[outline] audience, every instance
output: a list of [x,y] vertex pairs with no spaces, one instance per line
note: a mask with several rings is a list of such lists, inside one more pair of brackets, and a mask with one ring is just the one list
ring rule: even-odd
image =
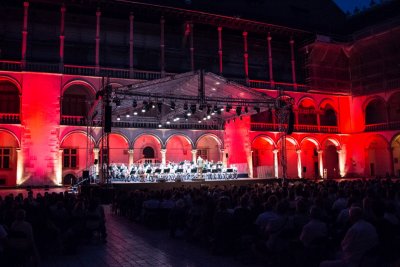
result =
[[327,181],[319,182],[311,181],[291,182],[284,184],[277,183],[257,184],[245,186],[219,186],[195,188],[182,187],[164,190],[135,190],[131,192],[121,191],[115,193],[113,206],[115,213],[124,215],[137,222],[153,227],[170,228],[170,237],[177,237],[210,248],[212,253],[235,255],[235,258],[248,262],[256,260],[267,261],[275,266],[319,266],[360,266],[361,262],[371,259],[372,254],[380,262],[389,264],[399,259],[396,248],[400,247],[400,183],[396,181],[380,180]]

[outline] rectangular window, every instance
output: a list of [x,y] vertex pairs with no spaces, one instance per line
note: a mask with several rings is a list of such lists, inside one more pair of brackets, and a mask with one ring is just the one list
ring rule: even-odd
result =
[[203,159],[205,160],[208,159],[208,150],[206,149],[198,149],[197,152],[197,157],[199,156]]
[[10,168],[10,164],[11,150],[10,148],[0,148],[0,169],[8,169]]
[[75,148],[66,148],[68,149],[64,149],[63,162],[63,167],[65,168],[69,168],[74,169],[78,168],[78,150]]

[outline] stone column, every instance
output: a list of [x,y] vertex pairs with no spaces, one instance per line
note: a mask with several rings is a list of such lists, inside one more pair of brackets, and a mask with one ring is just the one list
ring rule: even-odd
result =
[[133,67],[134,59],[133,55],[134,43],[133,36],[134,16],[132,12],[131,12],[129,17],[130,29],[129,47],[129,64],[130,78],[134,78],[134,74]]
[[192,160],[194,163],[195,165],[197,160],[197,158],[196,160],[197,154],[197,149],[193,149],[191,150],[192,156]]
[[99,75],[100,71],[99,57],[100,49],[100,25],[101,13],[99,7],[96,12],[96,37],[95,42],[96,40],[95,53],[95,69],[96,75]]
[[273,70],[273,66],[272,51],[271,42],[272,38],[270,34],[270,32],[268,32],[267,40],[268,48],[268,56],[269,72],[269,76],[271,87],[274,88]]
[[59,55],[60,59],[59,66],[59,71],[62,73],[64,70],[64,47],[65,35],[64,36],[65,29],[65,15],[66,9],[64,3],[61,7],[60,11],[61,11],[60,31],[60,37],[59,35],[60,41],[60,48]]
[[223,56],[222,39],[222,27],[218,27],[218,46],[219,64],[219,74],[222,75],[223,73]]
[[342,149],[338,149],[337,151],[338,155],[339,169],[339,173],[340,177],[344,177],[345,175],[345,154],[343,150]]
[[243,35],[244,48],[243,52],[244,62],[244,68],[246,83],[250,82],[249,81],[248,61],[248,45],[247,38],[248,34],[245,30],[242,35]]
[[297,90],[296,75],[295,61],[294,46],[294,41],[291,37],[290,41],[291,57],[292,76],[292,80],[294,87],[295,90]]
[[128,167],[130,167],[134,162],[134,150],[132,149],[128,149],[128,155],[129,153],[128,162]]
[[323,159],[323,150],[319,150],[317,151],[318,153],[318,157],[319,173],[321,178],[324,178],[324,174],[323,176],[324,172]]
[[274,157],[274,170],[275,178],[278,178],[279,176],[279,170],[278,155],[279,150],[278,149],[274,149],[273,151]]
[[165,75],[165,48],[164,31],[165,21],[163,16],[161,16],[160,21],[160,56],[160,60],[161,76],[164,77]]
[[220,151],[222,155],[222,161],[223,167],[227,168],[228,167],[227,163],[227,159],[225,151],[225,149],[220,149]]
[[16,184],[19,185],[24,181],[22,181],[23,177],[23,168],[24,164],[22,154],[22,150],[19,148],[16,149],[17,157],[17,165],[16,180]]
[[26,55],[27,45],[28,27],[28,16],[29,2],[25,1],[23,5],[24,5],[24,13],[23,24],[22,37],[21,64],[21,68],[23,71],[26,67]]
[[165,149],[161,149],[160,153],[161,151],[162,163],[160,163],[164,166],[166,166],[166,154],[167,150]]
[[64,149],[60,148],[58,151],[58,163],[57,174],[57,178],[56,176],[57,182],[58,184],[62,184],[63,183],[62,179],[63,163],[63,153]]
[[320,132],[320,125],[321,127],[320,118],[320,111],[317,111],[316,109],[315,113],[316,111],[317,121],[318,132]]
[[299,148],[297,151],[296,149],[297,157],[297,162],[298,176],[299,178],[303,178],[302,175],[302,170],[301,155],[301,151]]

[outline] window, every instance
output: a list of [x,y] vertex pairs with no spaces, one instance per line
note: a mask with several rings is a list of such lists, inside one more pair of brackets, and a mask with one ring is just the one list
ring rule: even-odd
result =
[[64,153],[63,164],[64,168],[69,168],[73,169],[78,168],[78,156],[77,149],[75,148],[66,148],[65,150],[64,148]]
[[9,169],[10,167],[10,163],[11,149],[9,148],[0,148],[0,169]]
[[206,160],[204,159],[208,159],[208,150],[206,149],[198,149],[197,152],[197,157],[199,157],[199,155],[202,159]]

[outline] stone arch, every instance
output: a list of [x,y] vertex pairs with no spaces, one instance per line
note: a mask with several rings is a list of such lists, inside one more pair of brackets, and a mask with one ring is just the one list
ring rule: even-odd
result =
[[[0,114],[2,113],[6,114],[7,117],[0,116],[0,120],[12,120],[9,122],[13,122],[15,118],[13,114],[20,114],[21,110],[21,103],[20,99],[21,93],[21,89],[18,83],[14,79],[4,78],[0,77]],[[17,121],[19,121],[19,117],[18,119]]]
[[216,135],[212,133],[205,133],[198,137],[195,143],[194,149],[195,147],[196,149],[199,142],[199,140],[200,140],[205,137],[210,137],[214,139],[222,149],[223,145],[223,143],[221,139]]
[[19,81],[12,77],[5,75],[1,75],[0,78],[0,82],[4,81],[12,83],[18,90],[19,92],[20,95],[22,91],[22,87]]
[[337,107],[335,103],[332,99],[326,98],[321,101],[321,102],[319,106],[320,118],[320,125],[323,126],[336,126],[338,125],[337,118]]
[[317,117],[316,104],[313,98],[309,97],[304,97],[299,100],[297,107],[298,119],[298,124],[301,125],[317,125]]
[[90,139],[93,143],[94,144],[96,144],[96,140],[95,139],[92,135],[88,135],[86,131],[80,130],[75,130],[68,132],[63,136],[60,139],[60,144],[62,144],[66,138],[67,138],[71,135],[76,133],[80,133],[84,135]]
[[86,132],[81,130],[76,130],[68,133],[63,136],[60,141],[60,148],[62,152],[62,158],[60,159],[62,163],[62,182],[65,184],[69,184],[70,181],[65,181],[65,179],[68,174],[74,175],[74,177],[82,176],[81,172],[93,166],[95,158],[93,149],[96,143],[93,137]]
[[338,151],[342,148],[340,143],[336,138],[332,137],[328,137],[323,140],[322,145],[322,157],[323,167],[322,171],[320,168],[320,174],[325,178],[331,179],[332,178],[340,178],[339,157]]
[[129,140],[124,134],[117,132],[113,132],[109,134],[109,149],[103,149],[103,141],[106,136],[101,137],[98,143],[98,147],[100,148],[100,163],[104,163],[107,162],[107,156],[110,164],[114,164],[118,165],[122,164],[127,165],[129,164]]
[[385,101],[382,97],[375,96],[375,97],[368,98],[364,103],[364,109],[363,107],[364,115],[364,120],[366,125],[373,124],[382,123],[386,123],[387,121],[387,105]]
[[162,158],[161,157],[161,149],[163,148],[163,144],[161,139],[156,135],[151,133],[142,133],[135,138],[132,143],[133,153],[133,162],[137,163],[142,161],[144,158],[144,149],[147,147],[151,147],[154,151],[154,161],[157,162],[161,162]]
[[192,155],[191,150],[192,150],[194,146],[192,140],[186,135],[180,133],[176,133],[168,137],[165,143],[166,153],[166,157],[167,161],[174,162],[180,162],[186,160],[191,161],[192,159]]
[[379,134],[376,134],[371,136],[367,139],[365,143],[366,159],[365,158],[366,163],[365,174],[368,176],[374,177],[376,176],[383,177],[387,175],[387,174],[391,175],[390,156],[390,145],[387,139],[383,136]]
[[269,136],[265,135],[258,135],[252,140],[251,145],[253,169],[253,177],[264,178],[272,178],[277,177],[278,173],[275,173],[274,164],[274,151],[276,148],[276,144],[273,139]]
[[[298,161],[298,157],[297,152],[300,148],[299,144],[297,140],[291,136],[286,136],[286,153],[287,163],[296,163],[294,164],[287,164],[287,177],[290,178],[297,178],[298,176],[298,167],[297,163]],[[279,152],[278,158],[279,164],[279,173],[283,173],[282,166],[282,145],[283,137],[282,137],[278,139],[277,145]]]
[[302,139],[300,143],[301,147],[301,156],[300,154],[301,160],[301,170],[300,170],[302,179],[303,178],[312,179],[314,179],[320,176],[319,170],[318,159],[318,152],[321,148],[321,145],[319,141],[313,137],[306,137]]
[[63,85],[61,95],[64,95],[65,91],[72,86],[76,85],[80,85],[85,87],[89,89],[90,89],[90,94],[93,96],[95,96],[97,91],[96,90],[94,85],[87,81],[85,81],[80,79],[76,79],[71,81],[70,81]]
[[61,112],[63,116],[76,116],[85,117],[90,108],[91,104],[95,97],[96,92],[92,86],[88,83],[80,80],[77,80],[70,82],[65,85],[62,90],[61,107]]
[[318,106],[318,107],[321,111],[323,109],[328,105],[329,105],[333,108],[336,113],[338,109],[337,104],[333,99],[329,98],[323,98],[320,102]]
[[18,157],[23,155],[19,155],[20,142],[17,137],[14,133],[6,129],[0,129],[0,186],[14,186],[21,183],[21,173],[18,173]]
[[390,143],[392,151],[392,158],[394,175],[397,177],[400,177],[400,133],[393,137]]
[[202,158],[207,160],[211,162],[215,162],[222,161],[221,154],[221,149],[223,148],[222,143],[222,142],[219,138],[219,137],[214,134],[210,133],[207,133],[202,135],[197,139],[195,148],[197,149],[197,155],[200,155]]

